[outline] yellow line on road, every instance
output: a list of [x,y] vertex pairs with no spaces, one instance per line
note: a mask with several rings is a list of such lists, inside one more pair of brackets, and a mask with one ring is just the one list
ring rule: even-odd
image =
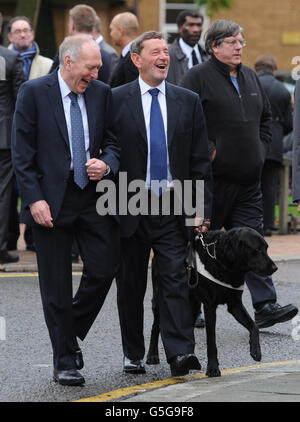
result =
[[[5,278],[22,277],[37,277],[38,275],[38,273],[36,272],[34,273],[10,273],[0,274],[0,278]],[[82,275],[82,272],[72,272],[72,275]]]
[[[132,386],[111,391],[106,393],[91,397],[82,399],[76,400],[76,402],[105,402],[123,397],[128,396],[135,393],[142,393],[147,391],[172,385],[185,382],[191,379],[208,378],[204,373],[197,373],[184,376],[185,377],[171,378],[152,382],[139,385]],[[271,362],[267,363],[257,364],[241,367],[231,368],[222,370],[222,375],[238,373],[244,371],[277,366],[298,363],[300,364],[300,360],[290,360],[288,361]]]

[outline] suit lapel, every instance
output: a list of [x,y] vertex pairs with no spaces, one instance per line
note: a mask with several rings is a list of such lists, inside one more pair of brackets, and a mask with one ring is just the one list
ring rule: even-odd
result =
[[147,138],[145,122],[142,104],[140,88],[139,87],[138,79],[132,83],[132,84],[128,97],[128,106],[130,109],[140,134],[146,143],[147,143]]
[[94,144],[95,134],[95,115],[94,110],[95,112],[95,107],[93,107],[93,95],[91,95],[93,91],[92,86],[89,85],[84,94],[86,108],[88,121],[89,131],[89,149],[91,153],[93,145]]
[[180,116],[180,104],[176,94],[175,91],[170,84],[166,82],[166,92],[167,114],[167,129],[168,147],[170,148],[171,145],[173,140],[178,120],[178,116]]
[[58,81],[57,72],[52,72],[50,80],[48,86],[48,94],[52,107],[58,127],[61,133],[63,139],[69,149],[69,141],[66,122],[65,117],[61,95]]

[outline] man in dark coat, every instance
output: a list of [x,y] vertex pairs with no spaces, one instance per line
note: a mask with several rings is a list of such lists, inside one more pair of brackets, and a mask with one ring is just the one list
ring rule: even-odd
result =
[[264,233],[265,236],[272,235],[272,230],[274,227],[274,215],[278,189],[280,173],[283,157],[283,138],[292,131],[292,122],[293,118],[292,113],[291,95],[282,83],[275,78],[275,73],[277,69],[277,63],[273,56],[267,55],[260,55],[255,62],[254,67],[263,88],[270,102],[272,114],[272,139],[262,171],[261,184],[263,199]]
[[[97,43],[87,35],[75,35],[66,38],[60,47],[60,66],[58,71],[23,84],[18,95],[12,133],[12,143],[13,161],[23,207],[22,211],[24,222],[32,226],[36,247],[40,287],[45,318],[53,347],[54,381],[64,385],[81,385],[85,380],[78,370],[83,367],[82,354],[77,342],[77,337],[83,340],[101,308],[119,265],[119,226],[115,217],[109,215],[99,216],[96,210],[97,195],[96,182],[106,177],[113,177],[119,170],[119,146],[115,136],[112,124],[113,113],[110,86],[96,80],[101,61],[101,56]],[[72,280],[71,247],[75,236],[84,265],[84,271],[79,288],[72,302]]]
[[[163,194],[158,198],[158,205],[164,204],[164,198],[170,197],[170,211],[165,213],[160,205],[154,214],[148,205],[145,211],[120,214],[122,257],[122,266],[117,278],[118,292],[118,306],[124,355],[124,371],[130,373],[145,373],[143,362],[145,350],[143,331],[143,303],[147,282],[148,264],[151,247],[156,261],[161,334],[168,362],[170,366],[172,375],[185,375],[192,369],[199,369],[200,365],[194,353],[194,335],[188,295],[187,275],[184,263],[188,239],[188,229],[186,225],[186,213],[175,214],[176,181],[184,186],[185,181],[195,188],[197,181],[204,180],[207,187],[211,183],[211,165],[209,157],[205,122],[200,101],[197,94],[165,82],[169,64],[168,48],[162,34],[150,30],[136,39],[131,46],[131,56],[141,75],[137,80],[113,89],[113,96],[115,112],[115,125],[121,145],[120,174],[126,174],[125,184],[128,195],[128,205],[133,202],[133,192],[127,187],[136,181],[140,181],[145,195],[153,206],[155,186],[154,181],[161,180],[164,187]],[[203,216],[197,213],[197,217],[210,218],[211,191],[207,189],[206,201],[191,194],[192,203],[203,203]],[[125,182],[120,179],[120,188]],[[192,217],[192,224],[198,225]]]
[[139,25],[137,17],[133,13],[127,12],[116,14],[110,24],[110,34],[113,41],[116,46],[122,49],[119,62],[115,68],[110,81],[111,88],[117,87],[137,79],[138,75],[138,71],[131,59],[130,48],[131,44],[138,35]]
[[[10,210],[10,201],[13,184],[13,171],[11,157],[11,128],[16,98],[20,86],[25,80],[23,69],[23,63],[19,54],[0,45],[0,137],[0,226],[0,264],[19,261],[18,255],[12,254],[7,251],[8,233]],[[2,24],[2,16],[0,12],[0,33]]]
[[203,22],[204,18],[198,11],[186,10],[178,14],[176,21],[178,27],[179,37],[169,46],[170,66],[167,78],[167,81],[178,85],[187,71],[195,65],[208,60],[209,56],[201,46],[199,42],[202,32]]
[[[210,60],[194,67],[187,72],[182,81],[181,85],[198,93],[202,102],[208,128],[208,136],[211,147],[215,148],[213,164],[214,187],[213,189],[212,228],[216,229],[246,226],[253,228],[263,235],[263,219],[262,196],[260,182],[262,169],[272,137],[271,126],[272,115],[269,102],[256,74],[253,70],[241,64],[242,50],[246,43],[244,39],[243,29],[236,23],[229,20],[216,20],[210,27],[206,34],[206,49],[211,55]],[[281,307],[277,302],[276,290],[271,277],[261,277],[249,271],[246,277],[246,281],[252,297],[252,302],[255,309],[255,321],[259,328],[263,328],[292,319],[298,312],[297,306],[291,304]]]

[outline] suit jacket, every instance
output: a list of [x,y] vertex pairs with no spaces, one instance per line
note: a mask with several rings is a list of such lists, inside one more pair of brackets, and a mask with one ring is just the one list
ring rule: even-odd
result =
[[110,79],[115,69],[119,62],[120,57],[115,49],[103,39],[102,39],[100,43],[98,43],[99,46],[101,51],[105,50],[110,56],[111,60],[110,73]]
[[11,128],[15,103],[20,85],[25,81],[25,78],[23,70],[23,63],[19,54],[0,45],[0,149],[10,149],[11,145]]
[[[208,151],[208,144],[206,127],[199,95],[166,82],[167,121],[168,147],[171,174],[173,178],[181,181],[188,180],[202,180],[206,181],[205,217],[210,218],[212,197],[211,192],[211,164]],[[120,172],[127,172],[127,184],[134,180],[146,180],[148,148],[146,131],[139,84],[138,79],[132,82],[112,90],[114,106],[115,124],[117,135],[121,145]],[[120,215],[121,233],[122,237],[129,237],[134,233],[138,225],[140,216]],[[181,217],[181,224],[185,225],[185,216]],[[128,199],[135,193],[128,193]]]
[[[102,65],[98,73],[98,80],[107,83],[109,82],[111,71],[111,57],[109,53],[99,47],[100,49],[102,60]],[[57,52],[53,59],[53,63],[49,71],[49,74],[58,69],[59,65],[59,53]]]
[[[17,100],[12,133],[12,150],[13,162],[23,208],[22,213],[24,223],[33,223],[29,207],[31,203],[40,200],[46,200],[50,206],[54,222],[59,212],[63,201],[70,170],[71,156],[67,129],[58,79],[57,71],[43,77],[26,82],[22,85]],[[110,167],[112,174],[116,174],[119,167],[119,146],[112,127],[111,92],[110,87],[96,80],[91,82],[84,94],[89,126],[90,146],[90,158],[99,158],[99,148],[103,151],[101,157]]]
[[[183,52],[180,46],[178,37],[170,46],[169,44],[170,65],[167,78],[167,81],[174,84],[179,85],[184,75],[188,70],[188,60],[186,56]],[[208,60],[210,56],[206,53],[204,49],[198,43],[198,48],[203,61],[204,62]]]
[[114,72],[110,81],[110,84],[112,88],[120,86],[130,82],[138,78],[139,74],[138,70],[131,60],[131,56],[130,52],[128,52],[125,57],[121,57],[117,66],[116,67]]
[[272,114],[272,140],[265,160],[272,160],[281,163],[283,159],[283,137],[292,131],[293,127],[293,114],[292,109],[291,96],[289,92],[282,82],[281,82],[274,77],[272,73],[265,72],[258,74],[259,79],[264,90],[270,102]]

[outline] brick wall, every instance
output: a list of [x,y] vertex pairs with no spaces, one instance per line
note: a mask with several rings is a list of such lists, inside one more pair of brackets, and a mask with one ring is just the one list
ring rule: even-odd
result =
[[232,19],[244,28],[247,45],[244,50],[243,55],[243,63],[252,67],[257,56],[261,54],[271,54],[276,58],[279,70],[290,71],[296,66],[290,63],[294,56],[300,56],[300,0],[235,0],[234,6],[229,11],[225,10],[213,15],[212,21],[216,19]]

